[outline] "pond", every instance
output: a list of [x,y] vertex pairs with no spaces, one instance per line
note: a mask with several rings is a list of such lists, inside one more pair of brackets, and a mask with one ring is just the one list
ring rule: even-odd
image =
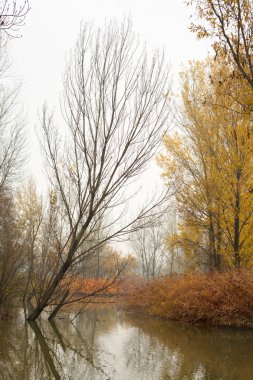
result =
[[53,323],[43,320],[38,323],[26,324],[20,316],[14,321],[0,321],[0,379],[31,380],[69,379],[74,380],[170,380],[200,380],[204,379],[213,380],[253,380],[253,331],[190,326],[175,322],[146,318],[115,310],[88,310],[72,321],[68,318],[64,320],[56,319]]

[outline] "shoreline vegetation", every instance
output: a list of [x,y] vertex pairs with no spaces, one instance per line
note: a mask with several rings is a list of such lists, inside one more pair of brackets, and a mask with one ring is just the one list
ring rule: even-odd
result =
[[150,282],[142,281],[139,279],[135,281],[131,280],[124,284],[123,295],[120,301],[121,307],[126,310],[141,313],[145,315],[165,319],[185,322],[193,324],[202,324],[212,326],[222,326],[253,329],[253,280],[252,271],[242,269],[240,270],[232,270],[227,272],[207,274],[197,273],[156,279]]
[[[84,296],[82,308],[79,303],[72,303],[64,306],[59,316],[61,318],[65,316],[92,308],[101,308],[114,307],[147,317],[176,321],[186,323],[190,325],[203,325],[217,327],[228,327],[253,329],[253,282],[252,269],[234,269],[226,272],[195,273],[157,278],[150,281],[138,276],[133,275],[119,281],[101,292],[95,293],[105,280],[100,278],[81,279],[77,278],[71,290],[74,294],[78,291],[80,295]],[[13,306],[1,310],[0,319],[5,320],[14,319]],[[92,293],[96,294],[89,297]]]
[[[100,308],[116,306],[125,311],[140,314],[144,316],[177,321],[192,324],[222,327],[246,328],[253,329],[253,281],[252,270],[248,269],[234,269],[226,272],[215,272],[206,274],[202,273],[196,273],[158,278],[148,281],[141,277],[137,276],[131,276],[114,284],[103,292],[90,299],[85,308]],[[81,281],[76,281],[80,294],[88,294],[94,292],[97,287],[101,286],[102,279],[86,279],[83,283],[83,287]],[[67,314],[77,310],[80,305],[76,308],[74,303],[63,308],[63,312]]]

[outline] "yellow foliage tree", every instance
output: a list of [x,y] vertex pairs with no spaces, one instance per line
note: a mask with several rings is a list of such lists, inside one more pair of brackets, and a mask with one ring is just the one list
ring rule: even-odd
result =
[[[194,5],[196,10],[195,14],[198,19],[190,25],[190,30],[196,33],[198,39],[207,38],[211,38],[215,52],[217,57],[220,57],[228,63],[232,65],[249,84],[253,89],[253,3],[249,0],[189,0],[187,5]],[[231,75],[235,74],[234,70]]]
[[198,62],[192,63],[188,71],[182,74],[183,84],[182,98],[183,104],[179,120],[179,133],[172,136],[165,135],[164,144],[167,152],[159,157],[159,164],[164,170],[163,175],[169,182],[173,181],[177,189],[177,202],[181,220],[178,241],[187,256],[193,258],[194,265],[206,265],[210,268],[218,268],[225,265],[240,267],[250,265],[253,257],[252,247],[253,241],[253,173],[252,116],[242,99],[250,103],[252,93],[246,80],[231,75],[230,67],[220,62],[215,63],[208,59],[204,62]]

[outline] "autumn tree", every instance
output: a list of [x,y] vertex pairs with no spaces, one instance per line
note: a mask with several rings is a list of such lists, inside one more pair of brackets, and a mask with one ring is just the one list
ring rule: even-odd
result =
[[38,285],[42,279],[38,272],[39,267],[41,275],[41,264],[39,259],[43,245],[42,239],[43,231],[43,224],[45,223],[46,213],[45,207],[43,204],[41,197],[38,196],[36,186],[34,180],[31,178],[17,190],[15,198],[16,214],[16,223],[23,260],[23,268],[24,278],[23,282],[20,286],[22,295],[22,300],[25,313],[26,313],[27,306],[30,307],[30,302],[35,292],[37,296],[39,292]]
[[18,237],[18,233],[15,214],[15,206],[12,191],[5,189],[0,192],[0,309],[8,307],[10,304],[14,304],[18,296],[21,297],[21,286],[23,282],[23,271],[22,271],[24,260],[20,243]]
[[80,276],[90,278],[90,277],[99,279],[100,278],[109,278],[114,275],[118,268],[125,267],[124,275],[134,272],[137,267],[137,261],[135,257],[129,254],[125,255],[110,245],[105,243],[103,244],[99,244],[97,250],[94,250],[92,257],[89,261],[89,263],[82,263],[80,272]]
[[[33,179],[29,179],[27,183],[18,189],[16,196],[16,222],[19,235],[19,240],[22,250],[24,280],[21,287],[22,298],[25,315],[34,307],[34,298],[38,303],[45,290],[58,269],[60,257],[59,252],[61,245],[62,223],[58,216],[57,198],[53,190],[49,191],[48,198],[39,196]],[[57,295],[59,299],[64,291],[64,287],[61,287]]]
[[195,32],[198,39],[207,38],[211,38],[216,55],[216,57],[221,58],[226,61],[229,65],[233,65],[235,70],[231,70],[231,75],[236,75],[235,71],[238,71],[243,78],[248,82],[251,88],[253,88],[253,58],[252,54],[253,50],[253,3],[249,0],[192,0],[187,3],[195,5],[197,20],[190,25],[191,31]]
[[[82,262],[88,262],[97,246],[113,239],[121,239],[129,233],[135,221],[151,213],[155,219],[155,206],[163,201],[163,197],[157,197],[140,210],[125,214],[131,197],[127,186],[140,175],[155,152],[165,129],[168,113],[167,97],[168,89],[168,70],[165,66],[163,55],[156,51],[151,58],[142,50],[128,20],[121,25],[111,22],[103,29],[94,30],[92,26],[86,24],[82,26],[76,46],[71,53],[64,79],[63,112],[67,132],[62,133],[56,126],[52,115],[44,108],[41,120],[42,140],[50,180],[56,195],[61,219],[64,224],[62,240],[57,255],[58,269],[47,284],[46,288],[28,319],[35,320],[45,308],[55,297],[65,278],[69,279],[71,271]],[[94,244],[93,235],[97,235],[102,227],[101,239]],[[104,224],[100,223],[102,217]]]
[[252,190],[252,126],[251,113],[245,110],[245,105],[239,100],[250,94],[248,81],[237,78],[232,78],[229,67],[221,63],[214,64],[210,59],[204,63],[200,62],[192,64],[191,68],[183,75],[183,105],[179,126],[182,132],[173,137],[166,135],[164,141],[167,154],[160,157],[160,164],[165,169],[164,175],[169,184],[172,180],[177,188],[177,200],[181,218],[180,232],[178,241],[186,254],[195,260],[195,265],[218,269],[222,266],[232,266],[251,265],[252,257],[253,207]]

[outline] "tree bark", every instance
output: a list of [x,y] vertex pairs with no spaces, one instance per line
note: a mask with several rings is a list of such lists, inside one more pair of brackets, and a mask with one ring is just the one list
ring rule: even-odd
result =
[[47,290],[45,291],[41,300],[34,310],[28,315],[27,320],[28,321],[34,321],[39,317],[41,313],[48,304],[49,301],[55,290],[64,276],[64,275],[69,268],[71,263],[71,259],[72,255],[69,254],[68,257],[60,269],[58,273],[55,277],[53,281]]
[[241,175],[241,173],[239,169],[236,174],[237,183],[236,186],[236,190],[235,209],[234,228],[234,255],[234,259],[235,267],[239,268],[241,259],[239,249],[240,251],[240,194],[239,183]]
[[62,298],[59,304],[57,305],[49,316],[48,318],[49,320],[53,319],[64,305],[67,298],[69,294],[69,290],[67,289],[64,293]]

